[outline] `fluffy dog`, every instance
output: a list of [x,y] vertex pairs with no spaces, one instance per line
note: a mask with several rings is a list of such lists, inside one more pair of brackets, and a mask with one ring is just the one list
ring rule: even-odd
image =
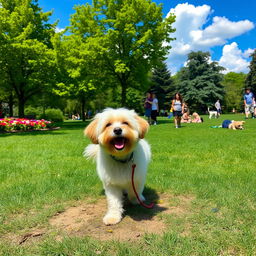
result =
[[88,145],[85,149],[84,155],[88,158],[96,159],[97,171],[98,175],[102,182],[105,192],[107,198],[108,208],[106,215],[104,216],[103,221],[106,225],[111,225],[116,224],[121,221],[123,210],[123,192],[128,193],[128,199],[134,204],[138,203],[132,187],[131,177],[132,169],[132,164],[135,163],[136,167],[134,178],[135,187],[139,196],[140,200],[144,201],[145,199],[142,194],[146,177],[147,167],[151,157],[150,145],[143,139],[148,130],[149,126],[145,120],[137,115],[134,111],[123,108],[115,109],[108,108],[101,113],[97,114],[94,119],[86,128],[84,132],[91,140],[93,144]]
[[216,119],[218,116],[218,112],[216,111],[210,110],[208,106],[209,119],[210,119],[214,116]]
[[243,126],[245,122],[243,121],[226,120],[225,120],[224,120],[222,124],[222,128],[226,128],[236,130],[238,129],[241,130],[245,128]]

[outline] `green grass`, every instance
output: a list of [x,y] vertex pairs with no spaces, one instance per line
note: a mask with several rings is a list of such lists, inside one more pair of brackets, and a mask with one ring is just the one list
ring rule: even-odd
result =
[[[37,243],[27,246],[19,246],[5,240],[0,239],[0,255],[94,255],[98,252],[104,255],[256,255],[256,174],[255,170],[256,120],[247,120],[245,126],[245,130],[239,131],[209,128],[213,125],[218,125],[225,119],[244,120],[243,115],[227,115],[217,119],[209,120],[206,116],[204,124],[184,124],[181,129],[175,129],[173,123],[162,117],[157,126],[152,126],[147,138],[151,145],[153,155],[146,182],[147,191],[153,190],[159,193],[165,192],[175,196],[190,196],[194,198],[188,213],[184,216],[170,215],[164,218],[168,228],[164,235],[146,235],[138,242],[102,242],[86,237],[82,238],[66,237],[61,243],[55,240],[54,234],[49,234]],[[34,227],[47,226],[49,217],[75,201],[102,195],[102,186],[96,174],[94,164],[87,161],[82,157],[83,148],[90,142],[83,135],[84,122],[65,122],[60,130],[55,131],[14,134],[0,134],[0,237],[7,237],[11,234],[16,234]],[[187,229],[187,236],[181,235]]]

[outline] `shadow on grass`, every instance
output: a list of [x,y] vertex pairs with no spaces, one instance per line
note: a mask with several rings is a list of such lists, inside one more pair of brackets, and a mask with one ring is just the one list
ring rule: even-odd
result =
[[[144,208],[144,207],[138,204],[139,205],[132,205],[129,201],[126,195],[125,194],[124,203],[125,215],[126,215],[130,216],[133,220],[137,221],[150,220],[156,215],[159,213],[167,210],[167,208],[159,206],[156,202],[158,201],[160,197],[159,196],[155,189],[153,189],[149,187],[145,187],[144,190],[143,194],[146,199],[144,203],[148,205],[152,202],[154,202],[154,207],[151,209]],[[105,195],[104,190],[102,190],[100,195]]]
[[[1,137],[18,136],[29,136],[34,135],[32,136],[41,135],[62,135],[67,133],[63,132],[60,132],[60,130],[56,130],[42,131],[35,131],[37,130],[33,131],[18,132],[12,133],[0,133],[0,139]],[[56,132],[57,131],[59,132]]]
[[158,125],[162,124],[173,123],[174,123],[173,119],[169,119],[165,118],[167,119],[159,119],[157,122]]
[[62,123],[56,123],[56,125],[61,127],[64,130],[70,130],[83,129],[89,124],[90,120],[86,121],[85,122],[76,120],[77,121],[68,120],[70,121],[66,121]]

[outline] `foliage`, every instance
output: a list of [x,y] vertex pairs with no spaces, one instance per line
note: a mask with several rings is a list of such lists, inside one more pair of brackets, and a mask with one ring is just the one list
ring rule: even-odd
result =
[[148,0],[126,0],[122,1],[108,0],[94,0],[92,5],[88,4],[74,7],[76,11],[71,18],[71,26],[70,31],[81,40],[87,44],[91,45],[97,51],[97,55],[93,54],[91,58],[96,58],[100,69],[99,76],[103,74],[105,78],[109,79],[115,87],[118,83],[121,87],[121,101],[122,105],[126,105],[126,94],[128,88],[135,88],[141,91],[146,82],[146,78],[149,70],[158,63],[159,60],[163,60],[170,48],[169,43],[172,39],[170,36],[174,30],[171,26],[174,21],[174,16],[170,15],[163,20],[162,6]]
[[32,96],[40,93],[49,86],[54,78],[53,72],[54,70],[53,53],[51,49],[51,44],[50,39],[54,32],[54,26],[47,23],[48,19],[52,12],[43,13],[36,0],[26,0],[22,1],[16,0],[12,1],[6,0],[0,0],[0,4],[2,6],[0,9],[0,76],[4,79],[1,79],[0,86],[5,88],[10,93],[15,92],[19,105],[19,115],[20,117],[24,116],[24,105]]
[[251,56],[252,58],[252,59],[249,66],[250,71],[249,72],[246,79],[246,87],[251,88],[255,95],[256,93],[256,49],[255,49]]
[[29,106],[25,108],[25,116],[33,116],[38,117],[42,112],[42,108],[38,107]]
[[21,118],[2,118],[4,119],[0,119],[0,131],[10,132],[13,131],[20,131],[39,130],[44,129],[52,127],[52,122],[44,120],[32,120]]
[[43,114],[39,117],[42,118],[52,121],[57,122],[62,122],[64,121],[64,117],[63,112],[59,109],[46,109],[45,114]]
[[79,100],[81,107],[81,116],[84,118],[85,107],[86,101],[95,91],[99,92],[102,88],[100,85],[102,80],[99,75],[100,71],[97,69],[98,65],[96,59],[96,57],[99,53],[90,40],[84,40],[80,37],[76,35],[65,36],[60,34],[56,34],[52,40],[54,47],[56,53],[55,58],[57,65],[58,71],[57,76],[58,82],[54,88],[54,91],[57,95]]
[[246,75],[243,73],[239,73],[231,72],[224,75],[224,80],[223,78],[222,85],[224,86],[225,94],[225,99],[224,97],[225,104],[227,111],[231,111],[234,108],[238,111],[242,109],[243,107],[243,101],[242,97],[245,84]]
[[144,114],[143,101],[144,94],[138,90],[132,88],[128,88],[127,91],[127,104],[126,104],[129,109],[134,109],[137,113],[142,114]]
[[175,88],[173,80],[165,62],[163,62],[160,66],[154,69],[153,72],[151,80],[152,80],[152,85],[150,89],[152,91],[157,94],[156,95],[158,100],[159,108],[162,109],[169,109],[170,103],[173,96],[175,92]]
[[218,99],[223,101],[224,95],[224,89],[221,83],[223,76],[220,72],[224,69],[215,62],[210,62],[210,56],[209,52],[203,52],[200,51],[196,52],[191,52],[188,56],[186,67],[182,68],[178,75],[178,90],[183,97],[186,103],[188,103],[189,107],[193,111],[206,111],[207,107],[213,105]]

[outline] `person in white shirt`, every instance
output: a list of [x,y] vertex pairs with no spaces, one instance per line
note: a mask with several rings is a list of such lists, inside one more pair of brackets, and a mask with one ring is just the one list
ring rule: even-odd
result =
[[215,104],[215,107],[217,111],[217,116],[219,117],[221,113],[221,106],[219,100],[217,100]]
[[157,116],[159,111],[158,100],[156,97],[155,93],[152,93],[152,97],[153,99],[152,103],[151,118],[153,122],[154,125],[158,124],[157,123]]

